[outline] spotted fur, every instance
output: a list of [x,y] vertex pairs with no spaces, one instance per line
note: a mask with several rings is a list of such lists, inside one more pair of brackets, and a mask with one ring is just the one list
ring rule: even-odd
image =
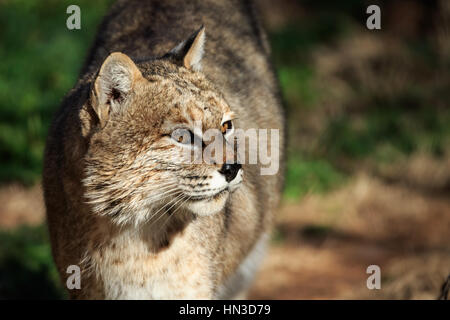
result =
[[283,119],[276,79],[270,63],[268,42],[252,5],[248,1],[182,0],[160,1],[129,0],[115,3],[101,25],[96,40],[77,83],[65,98],[52,124],[46,147],[43,184],[53,255],[63,282],[67,280],[68,265],[79,265],[82,271],[81,288],[68,291],[72,299],[169,299],[193,298],[206,299],[229,298],[245,290],[255,270],[280,198],[283,164],[278,175],[260,176],[260,164],[244,166],[229,184],[220,173],[221,162],[187,163],[181,147],[169,136],[178,126],[191,127],[200,122],[203,130],[214,128],[220,130],[224,119],[234,118],[235,128],[268,128],[281,130],[280,153],[283,158]]

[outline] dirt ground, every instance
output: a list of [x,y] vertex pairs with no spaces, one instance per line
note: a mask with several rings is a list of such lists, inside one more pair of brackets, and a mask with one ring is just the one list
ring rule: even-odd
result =
[[[276,229],[268,252],[249,295],[250,299],[436,299],[445,278],[450,272],[450,199],[445,195],[427,195],[400,184],[390,184],[360,173],[340,189],[324,195],[308,195],[298,202],[287,202],[283,204],[277,217]],[[9,229],[21,224],[40,224],[44,219],[44,209],[40,187],[25,189],[17,184],[0,188],[0,200],[3,205],[0,216],[0,227]],[[369,290],[366,286],[367,275],[366,270],[369,265],[378,265],[381,269],[381,290]]]

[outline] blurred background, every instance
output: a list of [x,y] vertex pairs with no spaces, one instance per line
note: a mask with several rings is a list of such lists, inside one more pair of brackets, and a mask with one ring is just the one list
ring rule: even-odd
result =
[[[289,134],[286,188],[268,254],[250,292],[250,299],[435,299],[445,278],[450,272],[450,2],[443,0],[340,1],[283,0],[256,0],[270,37],[274,62],[280,81],[288,116]],[[0,299],[29,298],[65,298],[50,253],[41,188],[42,156],[49,124],[64,95],[74,84],[102,16],[112,1],[0,0]],[[66,9],[72,3],[81,7],[81,30],[68,30]],[[381,7],[381,30],[368,30],[366,9],[372,3]],[[366,268],[373,263],[381,268],[381,290],[368,290]]]

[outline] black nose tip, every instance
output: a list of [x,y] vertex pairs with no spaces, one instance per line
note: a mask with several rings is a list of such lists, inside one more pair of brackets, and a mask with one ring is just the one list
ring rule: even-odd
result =
[[224,164],[220,170],[219,172],[224,175],[227,182],[229,182],[233,180],[236,176],[240,168],[242,167],[241,164],[237,163],[233,164]]

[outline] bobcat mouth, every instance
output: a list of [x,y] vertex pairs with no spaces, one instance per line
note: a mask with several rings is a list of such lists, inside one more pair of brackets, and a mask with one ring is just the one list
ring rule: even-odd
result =
[[229,190],[228,188],[224,188],[224,189],[213,195],[203,196],[191,196],[189,199],[189,201],[205,201],[205,200],[209,201],[216,200],[220,198],[230,191]]

